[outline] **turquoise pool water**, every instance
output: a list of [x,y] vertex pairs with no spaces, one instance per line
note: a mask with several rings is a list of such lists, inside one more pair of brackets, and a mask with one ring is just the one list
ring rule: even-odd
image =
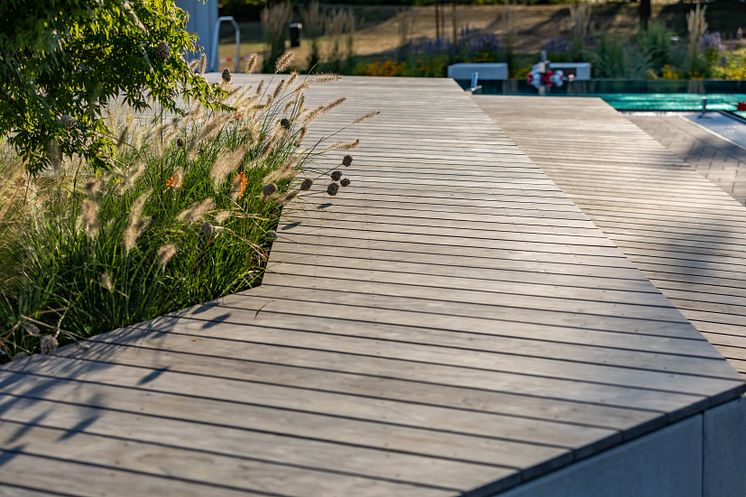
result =
[[[738,93],[720,93],[704,94],[678,93],[610,93],[595,95],[602,98],[617,110],[636,111],[701,111],[701,102],[703,97],[707,97],[707,110],[720,110],[735,111],[738,102],[746,101],[746,94]],[[746,113],[739,113],[745,115]]]

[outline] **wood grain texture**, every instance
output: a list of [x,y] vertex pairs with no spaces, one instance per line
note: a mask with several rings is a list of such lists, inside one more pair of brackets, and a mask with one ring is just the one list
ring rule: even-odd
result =
[[[477,96],[477,102],[596,224],[682,313],[742,374],[746,375],[743,359],[746,351],[746,268],[746,208],[620,114],[598,99],[576,98],[569,100],[558,98],[539,99],[512,97],[491,99]],[[591,157],[583,161],[572,160],[576,156]]]
[[[347,78],[337,83],[316,87],[308,94],[311,106],[345,95],[349,101],[337,112],[323,116],[310,130],[309,139],[322,137],[369,110],[382,111],[378,118],[340,133],[339,140],[361,138],[352,167],[343,170],[353,181],[334,198],[322,194],[327,182],[320,178],[310,194],[285,208],[262,287],[105,334],[58,350],[55,357],[36,356],[7,364],[0,373],[0,495],[54,494],[61,488],[70,495],[152,495],[403,496],[488,495],[569,465],[739,395],[745,387],[738,374],[572,201],[453,81]],[[696,277],[696,267],[682,272],[674,260],[666,270],[677,277]],[[332,153],[317,166],[327,169],[338,167],[343,153]],[[234,75],[237,84],[255,84],[259,77]],[[713,312],[716,303],[701,299],[700,312]],[[711,239],[701,239],[699,249],[708,250]]]

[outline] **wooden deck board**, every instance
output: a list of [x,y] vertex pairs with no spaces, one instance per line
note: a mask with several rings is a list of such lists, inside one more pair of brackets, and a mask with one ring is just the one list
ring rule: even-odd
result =
[[[721,346],[721,342],[713,338],[714,345],[746,376],[743,357],[737,352],[746,347],[744,301],[746,289],[746,208],[636,126],[598,99],[540,99],[513,97],[492,99],[477,96],[477,101],[495,120],[560,187],[698,329],[710,338],[710,332],[722,334],[733,347]],[[589,158],[579,162],[574,157]]]
[[[383,111],[379,117],[339,136],[363,140],[348,174],[353,183],[333,199],[318,193],[285,209],[263,286],[87,340],[86,347],[64,346],[51,358],[37,356],[7,364],[0,373],[0,438],[4,452],[0,470],[0,495],[51,494],[61,488],[73,495],[157,495],[400,496],[481,495],[510,488],[738,396],[745,388],[737,373],[548,176],[451,81],[362,78],[351,78],[312,90],[308,98],[312,105],[344,95],[350,97],[342,112],[324,115],[308,134],[316,138],[371,110]],[[697,239],[701,250],[709,250],[713,239]],[[257,77],[233,76],[238,83],[256,82]],[[324,165],[330,167],[343,155],[335,152]],[[727,253],[739,252],[735,240]]]

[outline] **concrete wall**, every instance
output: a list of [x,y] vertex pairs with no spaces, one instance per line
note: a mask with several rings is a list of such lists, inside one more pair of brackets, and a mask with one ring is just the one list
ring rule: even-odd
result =
[[746,497],[746,402],[743,398],[712,409],[580,462],[502,493],[499,497]]

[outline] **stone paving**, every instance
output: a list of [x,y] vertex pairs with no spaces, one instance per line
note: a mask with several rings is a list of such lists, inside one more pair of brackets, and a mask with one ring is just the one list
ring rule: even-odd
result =
[[689,164],[740,202],[746,204],[746,150],[731,142],[723,139],[694,123],[685,115],[639,115],[631,114],[625,116],[631,121]]

